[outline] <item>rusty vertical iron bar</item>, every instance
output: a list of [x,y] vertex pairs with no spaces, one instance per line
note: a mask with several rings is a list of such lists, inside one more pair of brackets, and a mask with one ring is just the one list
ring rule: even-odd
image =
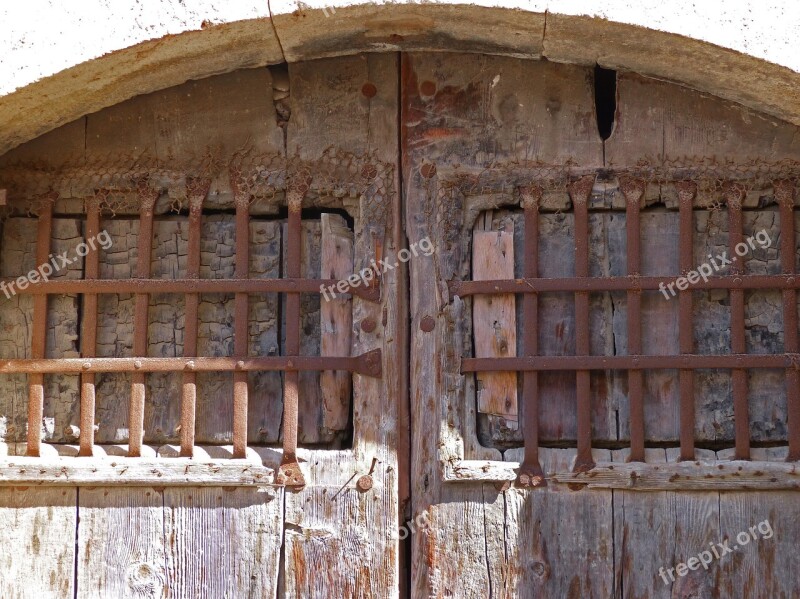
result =
[[[136,270],[136,277],[140,279],[149,279],[151,270],[154,206],[159,194],[158,190],[141,186],[138,195],[140,215],[138,237],[138,252]],[[146,395],[146,375],[142,372],[133,372],[131,376],[131,397],[129,409],[129,441],[128,456],[140,458],[144,432],[144,418]],[[134,305],[133,357],[147,357],[147,342],[149,293],[135,293]]]
[[[247,443],[248,411],[248,373],[243,371],[234,371],[233,376],[233,390],[234,394],[233,417],[233,458],[244,458],[246,454]],[[236,243],[235,276],[239,279],[248,279],[249,267],[249,198],[238,190],[235,200],[236,204],[235,227]],[[249,294],[236,292],[234,302],[234,355],[239,358],[247,357],[248,351],[248,326]]]
[[[95,415],[95,387],[96,377],[95,373],[83,372],[81,378],[79,452],[78,456],[93,456]],[[100,221],[101,203],[105,198],[106,192],[100,191],[91,199],[86,202],[86,217],[84,243],[88,245],[88,250],[85,256],[84,270],[86,279],[99,279],[99,249],[94,244],[100,231]],[[87,293],[83,297],[83,308],[80,345],[81,357],[92,358],[96,357],[97,343],[97,328],[98,294]]]
[[[593,177],[585,177],[569,187],[569,192],[573,203],[575,224],[574,230],[575,240],[575,275],[579,277],[589,277],[589,223],[588,204],[593,184]],[[576,375],[577,417],[577,453],[574,471],[578,472],[587,471],[594,467],[591,448],[591,405],[590,370],[577,370]],[[578,291],[575,296],[576,356],[590,356],[590,324],[589,291]]]
[[[539,386],[538,373],[534,371],[526,371],[523,375],[523,397],[525,414],[524,423],[524,458],[517,477],[518,484],[523,487],[533,487],[546,485],[539,459]],[[539,205],[541,197],[541,190],[537,188],[522,188],[520,192],[524,214],[524,269],[525,277],[538,277],[538,253]],[[538,294],[526,294],[523,299],[523,342],[525,355],[530,357],[538,355]]]
[[[39,457],[41,450],[41,437],[44,403],[44,374],[30,374],[28,378],[29,392],[27,439],[27,447],[26,452],[27,456]],[[36,255],[37,267],[49,262],[52,227],[53,204],[56,198],[52,196],[45,196],[41,201],[37,225]],[[34,297],[31,348],[31,358],[45,358],[46,344],[47,318],[47,295],[38,295]]]
[[[208,180],[194,181],[189,192],[189,211],[186,278],[191,279],[200,279],[200,256],[202,225],[202,205],[209,188]],[[180,427],[180,456],[185,457],[192,457],[195,443],[196,409],[197,391],[196,378],[197,374],[192,370],[185,370],[182,377],[182,393]],[[185,309],[184,342],[183,357],[197,357],[198,327],[198,317],[200,294],[196,292],[185,293]]]
[[[621,188],[626,200],[626,207],[627,275],[636,276],[641,275],[641,250],[640,205],[645,189],[642,181],[624,177],[621,181]],[[645,461],[644,439],[645,435],[643,396],[643,372],[639,370],[629,370],[627,374],[628,378],[630,421],[630,461]],[[626,292],[627,312],[628,355],[638,355],[642,354],[641,291],[637,289]]]
[[[774,193],[779,205],[780,219],[780,253],[782,273],[794,275],[796,271],[795,261],[796,251],[796,235],[794,215],[795,181],[789,180],[782,180],[774,182]],[[785,382],[787,395],[788,461],[800,461],[800,372],[795,368],[787,368],[785,372]],[[784,332],[784,352],[797,353],[800,349],[800,340],[798,336],[797,291],[793,289],[785,289],[782,296]]]
[[[679,374],[680,414],[680,460],[693,460],[695,456],[694,434],[695,424],[694,375],[693,369],[680,369]],[[683,182],[677,185],[679,200],[679,269],[683,276],[693,269],[693,204],[697,188],[694,182]],[[679,349],[682,354],[692,354],[694,349],[693,304],[693,290],[687,289],[679,292]]]
[[[276,477],[278,482],[288,487],[301,488],[306,484],[297,460],[299,381],[299,374],[297,370],[287,370],[284,375],[283,458]],[[291,187],[288,195],[287,254],[286,262],[287,276],[299,278],[301,274],[302,225],[301,215],[304,190]],[[300,293],[287,293],[286,298],[285,323],[285,350],[287,356],[298,356],[300,351]]]
[[[735,438],[735,458],[741,460],[750,460],[750,441],[747,370],[735,367],[732,372]],[[729,233],[729,250],[731,262],[731,274],[734,278],[744,272],[743,262],[746,251],[739,255],[736,250],[737,245],[743,243],[743,230],[742,207],[745,191],[743,187],[733,184],[725,192],[728,209]],[[745,303],[744,289],[731,289],[730,294],[731,326],[731,351],[735,354],[746,354]]]

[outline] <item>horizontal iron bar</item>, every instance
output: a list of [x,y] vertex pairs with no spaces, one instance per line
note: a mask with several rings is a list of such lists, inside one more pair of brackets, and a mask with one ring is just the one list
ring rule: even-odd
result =
[[563,371],[596,370],[713,369],[784,368],[800,368],[800,354],[757,354],[699,355],[653,355],[609,356],[546,356],[495,358],[463,358],[461,366],[461,372],[510,371]]
[[260,357],[248,357],[244,358],[228,357],[118,358],[17,359],[0,360],[0,373],[25,373],[48,374],[56,373],[153,372],[191,371],[196,372],[221,371],[310,371],[333,370],[349,371],[366,376],[380,378],[382,374],[382,357],[380,348],[357,356],[348,357],[292,356]]
[[[535,293],[546,292],[614,291],[660,290],[660,284],[666,286],[676,281],[680,276],[664,277],[633,276],[605,277],[532,278],[499,280],[465,281],[450,281],[448,285],[451,294],[463,297],[478,294]],[[800,289],[800,277],[793,275],[737,275],[709,277],[707,281],[702,280],[688,285],[688,290],[727,289]],[[677,287],[673,286],[677,297]]]
[[[24,290],[14,286],[13,293],[26,295],[57,294],[83,294],[87,293],[102,294],[135,293],[256,293],[321,293],[321,286],[334,288],[333,293],[341,295],[336,289],[339,280],[290,278],[272,279],[141,279],[132,278],[123,280],[105,279],[60,280],[42,281],[28,285]],[[380,287],[364,286],[351,287],[347,285],[347,293],[372,302],[380,300]],[[0,278],[0,286],[4,283],[9,287],[16,279]]]

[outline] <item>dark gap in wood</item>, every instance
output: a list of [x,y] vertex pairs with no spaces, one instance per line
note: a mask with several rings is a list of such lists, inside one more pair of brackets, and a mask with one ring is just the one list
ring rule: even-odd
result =
[[596,65],[594,71],[594,84],[595,108],[598,131],[599,135],[604,141],[610,138],[613,131],[616,117],[617,105],[617,72],[614,70],[606,69]]

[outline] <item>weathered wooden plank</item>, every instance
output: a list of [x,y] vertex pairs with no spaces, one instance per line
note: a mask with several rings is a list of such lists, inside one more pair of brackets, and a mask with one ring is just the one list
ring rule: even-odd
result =
[[[659,568],[671,566],[674,557],[675,535],[674,526],[675,522],[674,503],[667,492],[637,493],[615,489],[613,493],[614,525],[614,539],[615,597],[624,598],[646,597],[654,599],[671,597],[670,585],[665,585],[658,575]],[[650,464],[666,464],[666,454],[665,449],[645,448],[645,461]],[[627,463],[631,450],[626,449],[612,452],[612,458],[615,463]]]
[[8,487],[0,489],[0,524],[4,531],[4,541],[0,546],[0,596],[11,599],[60,599],[73,596],[75,587],[74,574],[76,529],[77,525],[76,488],[33,489],[24,487]]
[[166,541],[166,577],[170,597],[275,597],[278,583],[278,567],[282,544],[283,504],[283,491],[269,488],[229,489],[220,487],[209,486],[201,488],[164,489],[164,537]]
[[[338,281],[346,279],[353,274],[353,234],[341,216],[324,212],[321,216],[321,277]],[[320,356],[347,356],[351,353],[352,299],[337,292],[335,297],[327,297],[324,293],[320,307],[321,329]],[[350,373],[338,371],[324,371],[319,374],[323,406],[322,427],[331,430],[344,430],[348,424],[350,398],[352,383]]]
[[[323,399],[320,384],[320,372],[300,372],[299,377],[299,405],[298,442],[310,444],[329,443],[335,438],[333,431],[322,430],[323,411]],[[303,294],[301,298],[300,313],[300,355],[319,355],[321,339],[321,319],[320,305],[322,300],[320,295]],[[319,220],[304,220],[302,224],[301,243],[301,276],[307,278],[319,278],[321,263],[321,226]],[[284,222],[282,232],[284,271],[286,266],[288,230]],[[285,328],[289,323],[284,323],[283,333],[285,338]],[[285,303],[285,295],[281,299]]]
[[[289,596],[328,597],[332,589],[344,596],[397,596],[400,577],[398,573],[398,478],[404,474],[398,471],[398,438],[402,436],[398,413],[403,401],[403,305],[398,303],[398,286],[402,291],[402,276],[397,268],[382,274],[380,304],[352,299],[354,325],[371,320],[376,327],[353,326],[352,351],[358,354],[381,346],[383,353],[383,378],[353,376],[353,450],[298,452],[307,483],[304,491],[286,494],[285,594]],[[328,164],[346,181],[360,187],[368,170],[347,170],[347,166],[374,160],[380,169],[390,168],[388,175],[352,197],[309,193],[307,200],[322,208],[344,208],[354,217],[354,270],[358,272],[379,257],[394,262],[398,249],[387,221],[397,200],[397,149],[398,80],[396,55],[369,55],[289,64],[291,117],[287,127],[287,154],[316,162],[330,146],[337,148],[336,158]],[[367,474],[374,462],[371,490],[360,493],[355,489],[357,479]],[[311,169],[310,175],[321,175],[311,183],[329,186],[325,174]],[[289,176],[304,176],[303,170],[289,172]],[[304,318],[303,325],[312,331],[312,323]]]
[[[517,344],[515,302],[514,295],[475,296],[473,306],[473,323],[475,342],[475,357],[512,357],[517,355]],[[474,230],[473,235],[473,280],[509,279],[514,277],[513,229],[509,231]],[[515,372],[500,372],[496,373],[478,373],[478,412],[500,416],[512,422],[518,419],[517,401],[517,377]]]
[[163,492],[149,487],[127,488],[96,487],[79,490],[78,512],[80,523],[78,528],[76,574],[77,597],[84,598],[103,596],[137,599],[165,597],[167,592],[164,527]]
[[769,597],[793,597],[800,594],[800,581],[795,573],[800,565],[800,556],[796,550],[800,528],[796,513],[797,500],[794,493],[786,492],[763,494],[734,493],[720,494],[720,529],[722,536],[717,542],[729,541],[729,545],[735,552],[724,557],[715,565],[718,570],[718,591],[721,595],[736,596],[744,598]]
[[367,472],[358,468],[344,451],[314,452],[314,462],[308,462],[307,487],[298,493],[287,493],[285,524],[285,596],[290,597],[326,598],[334,588],[342,597],[364,597],[391,596],[398,583],[397,561],[398,553],[396,530],[397,492],[392,471],[383,463],[377,464],[372,475],[373,487],[364,493],[356,489],[356,480]]
[[623,464],[600,464],[587,473],[560,473],[555,476],[556,481],[567,484],[582,484],[590,488],[607,488],[648,491],[681,490],[800,490],[800,471],[794,463],[740,461],[731,462],[712,464],[696,462],[681,462],[664,466],[634,462]]
[[[537,597],[613,597],[615,554],[613,524],[614,509],[611,491],[572,490],[565,486],[555,485],[533,491],[513,488],[506,491],[505,530],[508,579],[500,596],[532,598]],[[540,448],[540,459],[545,475],[572,470],[576,455],[575,449],[556,449]],[[594,461],[611,460],[610,452],[606,450],[593,450]],[[508,459],[519,461],[522,457],[522,449],[506,451]],[[504,559],[501,553],[494,559]],[[564,534],[568,522],[569,532]]]

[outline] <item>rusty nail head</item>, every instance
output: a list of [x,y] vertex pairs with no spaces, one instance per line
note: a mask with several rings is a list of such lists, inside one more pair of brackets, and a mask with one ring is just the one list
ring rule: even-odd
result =
[[142,364],[141,360],[137,360],[134,362],[134,366],[137,370],[138,369],[142,368]]
[[433,178],[436,175],[437,169],[435,165],[430,163],[422,164],[420,171],[423,177],[427,179]]
[[86,361],[83,365],[83,368],[87,370],[91,368],[91,363],[87,362]]
[[436,92],[437,86],[433,81],[427,80],[421,84],[420,89],[422,95],[427,96],[433,96]]
[[374,331],[377,325],[375,320],[370,317],[366,317],[368,318],[363,319],[360,324],[361,328],[364,332],[370,333]]
[[420,325],[420,329],[424,332],[430,332],[434,330],[435,326],[435,319],[428,315],[421,320]]
[[368,475],[362,475],[357,481],[356,486],[359,492],[366,492],[370,490],[373,486],[373,481],[372,476]]
[[195,366],[195,363],[192,361],[188,361],[185,366],[186,369],[189,370],[193,370]]
[[238,370],[242,370],[243,369],[245,365],[244,361],[240,361],[242,360],[238,361],[237,360],[236,367]]
[[375,85],[370,82],[368,82],[363,85],[361,90],[363,95],[368,98],[374,97],[377,93],[377,89]]

